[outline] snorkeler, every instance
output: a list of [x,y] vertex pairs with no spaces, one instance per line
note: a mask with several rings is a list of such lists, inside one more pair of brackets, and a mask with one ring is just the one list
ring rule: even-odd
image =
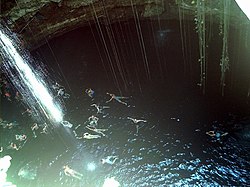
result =
[[107,92],[106,94],[108,94],[111,98],[107,101],[105,102],[107,103],[111,102],[113,99],[122,104],[127,105],[125,106],[129,105],[127,103],[122,101],[121,99],[128,99],[128,97],[116,96],[115,94],[111,94]]
[[98,103],[98,105],[94,103],[95,104],[93,104],[89,106],[94,106],[97,110],[97,114],[102,113],[103,114],[104,113],[103,110],[111,107],[107,106],[100,106]]
[[109,129],[98,129],[94,127],[90,126],[86,126],[86,128],[90,130],[103,135],[104,136],[106,136],[103,132],[107,131]]
[[80,179],[84,176],[82,174],[72,169],[67,165],[65,166],[63,166],[64,172],[65,175],[76,178],[80,180],[82,180]]
[[101,159],[102,164],[108,164],[113,165],[118,158],[117,156],[108,156],[105,158]]
[[138,123],[142,122],[145,123],[148,121],[140,119],[139,120],[134,118],[128,117],[126,118],[128,119],[134,121],[132,122],[136,124],[136,133],[138,133],[139,129],[139,124]]
[[99,118],[93,115],[88,118],[89,124],[89,125],[93,127],[97,126]]
[[92,88],[87,88],[85,91],[85,92],[89,97],[93,98],[94,96],[94,92],[95,94],[94,90],[90,89]]
[[84,133],[82,137],[75,137],[78,139],[84,139],[82,138],[89,139],[94,139],[101,138],[101,136],[99,135],[93,135],[88,133]]

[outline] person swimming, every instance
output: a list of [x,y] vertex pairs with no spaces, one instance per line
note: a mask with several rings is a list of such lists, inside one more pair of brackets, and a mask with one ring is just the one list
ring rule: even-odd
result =
[[142,123],[146,123],[148,121],[141,119],[137,119],[129,117],[126,118],[132,121],[132,122],[136,124],[136,133],[140,132],[139,131],[139,123],[144,122]]
[[33,133],[33,137],[36,138],[37,136],[35,131],[39,129],[39,127],[37,123],[33,123],[31,127],[32,133]]
[[63,165],[64,173],[65,175],[76,178],[77,179],[82,180],[80,179],[84,176],[82,174],[72,169],[67,165],[65,165],[64,167]]
[[106,164],[113,165],[118,158],[117,156],[108,156],[106,157],[102,159],[101,158],[101,163],[104,164]]
[[87,88],[85,91],[85,92],[89,97],[93,98],[95,93],[94,90],[90,89],[92,88]]
[[96,127],[98,123],[99,118],[93,115],[88,118],[89,124],[91,127]]
[[208,131],[207,133],[206,131],[206,134],[212,137],[214,137],[218,140],[220,140],[221,137],[228,135],[228,134],[226,131],[225,133],[212,131]]
[[67,121],[62,121],[61,124],[65,127],[72,128],[73,126],[74,125]]
[[125,102],[120,99],[128,99],[128,97],[116,96],[115,94],[107,93],[109,92],[105,93],[111,97],[108,101],[105,102],[108,103],[112,101],[112,100],[116,100],[118,102],[127,106],[128,106],[128,103]]
[[103,110],[111,107],[107,106],[101,106],[98,104],[97,104],[93,103],[95,104],[89,105],[95,107],[97,110],[97,114],[104,114]]
[[86,126],[86,128],[90,130],[103,135],[104,136],[106,136],[103,132],[107,131],[109,129],[98,129],[94,127],[90,126]]
[[94,139],[101,138],[101,136],[99,135],[93,135],[88,133],[84,133],[82,137],[82,138],[89,139]]
[[16,145],[15,143],[11,142],[11,144],[6,148],[9,149],[10,149],[18,151],[21,147]]
[[16,140],[21,141],[25,141],[27,138],[28,137],[24,134],[20,135],[16,134],[15,136]]

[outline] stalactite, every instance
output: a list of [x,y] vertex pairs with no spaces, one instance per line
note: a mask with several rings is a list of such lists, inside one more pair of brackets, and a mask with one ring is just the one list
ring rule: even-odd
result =
[[199,48],[199,60],[198,60],[200,64],[200,82],[197,84],[201,87],[203,94],[205,94],[206,86],[206,71],[207,67],[206,62],[206,32],[205,13],[205,1],[203,0],[197,0],[197,9],[195,18],[196,30],[197,34],[198,32]]
[[224,91],[226,84],[226,73],[229,69],[229,61],[228,44],[228,39],[229,25],[230,7],[231,1],[227,0],[224,0],[223,3],[224,9],[221,22],[221,33],[223,36],[223,40],[222,53],[220,62],[221,74],[220,82],[221,88],[221,93],[223,97],[224,95]]

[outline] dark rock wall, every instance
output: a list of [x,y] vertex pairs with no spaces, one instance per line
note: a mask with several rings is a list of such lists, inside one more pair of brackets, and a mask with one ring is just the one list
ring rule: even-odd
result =
[[[111,22],[115,22],[132,18],[140,19],[141,20],[150,17],[152,19],[157,18],[168,20],[179,19],[179,11],[185,15],[184,19],[193,20],[197,7],[197,0],[1,0],[1,12],[0,17],[6,21],[13,30],[26,40],[28,47],[35,47],[41,44],[46,38],[47,40],[56,36],[92,22],[97,21],[101,24],[108,24]],[[205,10],[206,14],[215,17],[215,21],[219,21],[220,16],[223,11],[222,1],[218,0],[206,1],[206,6]],[[243,24],[239,20],[246,19],[235,3],[232,3],[231,19],[233,25]]]

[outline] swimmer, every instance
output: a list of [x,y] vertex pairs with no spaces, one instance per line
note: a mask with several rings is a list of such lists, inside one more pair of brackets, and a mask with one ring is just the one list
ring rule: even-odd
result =
[[138,119],[140,120],[134,118],[128,117],[126,118],[129,119],[133,121],[133,123],[137,123],[136,124],[140,122],[144,122],[144,123],[148,121],[142,119]]
[[27,137],[24,133],[23,135],[15,135],[16,140],[23,141],[25,141]]
[[93,135],[88,133],[84,133],[82,137],[77,137],[77,139],[83,139],[81,138],[90,139],[94,139],[101,138],[101,136],[99,135]]
[[206,133],[206,134],[212,137],[216,136],[215,135],[215,131],[209,131],[207,132]]
[[93,98],[94,96],[94,90],[90,89],[92,88],[87,88],[85,91],[85,92],[89,97]]
[[19,92],[16,92],[15,97],[15,98],[17,101],[21,101],[22,99],[22,97]]
[[73,124],[72,124],[67,121],[62,121],[61,124],[65,127],[72,128]]
[[108,156],[105,158],[101,159],[101,163],[104,164],[106,163],[107,164],[113,165],[118,158],[117,156]]
[[83,124],[80,124],[76,126],[75,129],[76,130]]
[[89,125],[93,127],[97,126],[97,125],[99,118],[93,115],[88,118],[89,124]]
[[31,109],[27,109],[23,112],[22,113],[23,116],[25,113],[28,113],[28,116],[31,116],[32,114],[32,110]]
[[72,169],[67,165],[65,166],[63,166],[64,172],[65,175],[76,178],[80,180],[82,180],[80,179],[84,176],[82,174]]
[[59,96],[63,96],[64,94],[64,90],[65,89],[61,88],[57,91],[57,98]]
[[94,103],[95,104],[93,104],[89,106],[94,106],[97,110],[97,114],[100,113],[104,113],[103,110],[111,107],[107,106],[100,106],[98,103],[98,105]]
[[3,147],[1,145],[0,149],[0,153],[4,152],[3,151]]
[[42,130],[43,131],[39,133],[44,134],[48,134],[48,126],[45,122],[44,126],[45,125]]
[[73,130],[73,132],[74,136],[78,139],[81,139],[76,136],[78,136],[75,130]]
[[220,137],[228,135],[228,133],[227,132],[223,133],[224,134],[217,132],[213,131],[209,131],[207,132],[206,133],[206,134],[212,137],[217,137],[215,138],[220,139]]
[[104,136],[106,136],[103,132],[107,131],[109,129],[98,129],[94,127],[88,126],[85,127],[90,130],[103,135]]
[[3,129],[4,128],[12,129],[14,125],[13,125],[12,121],[11,123],[5,123],[7,124],[3,125]]
[[11,94],[9,92],[5,92],[4,95],[7,99],[7,100],[11,101]]
[[34,123],[31,127],[31,129],[32,131],[40,129],[39,128],[39,127],[37,123]]
[[53,86],[52,84],[52,89],[57,90],[59,90],[62,86],[56,82]]
[[137,119],[129,117],[126,118],[133,121],[132,122],[136,124],[136,133],[140,132],[139,131],[139,124],[137,124],[141,122],[145,123],[148,121],[141,119]]
[[57,92],[56,98],[57,97],[62,97],[66,99],[67,99],[71,96],[67,93],[66,93],[64,88],[60,88]]
[[21,148],[19,146],[18,148],[16,144],[12,142],[7,148],[8,149],[18,150],[17,151]]
[[112,100],[116,100],[118,102],[127,106],[128,104],[127,103],[122,101],[121,99],[128,99],[128,97],[116,96],[115,94],[105,93],[108,94],[111,98],[107,101],[105,102],[108,103],[112,101]]
[[35,123],[31,126],[32,134],[33,132],[33,137],[36,138],[37,136],[35,131],[39,129],[39,127],[37,123]]

